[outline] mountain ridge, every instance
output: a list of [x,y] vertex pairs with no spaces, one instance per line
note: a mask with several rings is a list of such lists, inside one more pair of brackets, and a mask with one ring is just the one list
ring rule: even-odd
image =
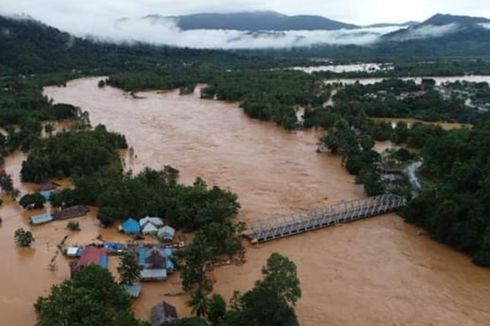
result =
[[162,16],[157,14],[153,14],[142,17],[141,19],[156,21],[166,19],[173,20],[179,28],[183,30],[208,29],[234,30],[245,31],[265,31],[312,30],[328,30],[351,29],[360,28],[357,25],[345,23],[317,15],[296,15],[290,16],[272,11],[255,11],[253,12],[219,13],[200,13],[187,15],[173,16]]

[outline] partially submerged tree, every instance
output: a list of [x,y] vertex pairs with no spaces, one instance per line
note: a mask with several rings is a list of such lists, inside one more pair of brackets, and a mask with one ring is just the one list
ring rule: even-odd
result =
[[31,194],[27,194],[21,197],[19,204],[25,209],[39,209],[43,208],[45,203],[46,203],[46,199],[43,195],[38,192]]
[[25,230],[21,228],[20,228],[16,230],[14,235],[14,239],[17,245],[23,247],[29,247],[35,240],[31,232]]

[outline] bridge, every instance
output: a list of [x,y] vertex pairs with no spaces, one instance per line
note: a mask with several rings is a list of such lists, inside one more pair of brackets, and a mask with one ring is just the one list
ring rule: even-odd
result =
[[295,235],[342,223],[354,221],[394,211],[406,205],[406,199],[400,196],[391,194],[386,194],[378,196],[363,199],[345,202],[345,201],[329,206],[301,213],[278,217],[252,223],[247,225],[247,229],[243,235],[253,243],[259,243]]

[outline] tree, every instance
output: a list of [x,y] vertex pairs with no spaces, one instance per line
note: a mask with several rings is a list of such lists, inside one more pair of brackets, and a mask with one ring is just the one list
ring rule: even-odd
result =
[[299,325],[294,309],[294,305],[301,295],[301,291],[296,271],[296,265],[286,257],[274,252],[269,258],[266,265],[262,270],[264,276],[262,280],[256,282],[255,287],[251,290],[242,295],[235,294],[230,309],[226,312],[221,325],[245,326],[250,325],[292,326]]
[[124,253],[117,270],[120,276],[120,283],[129,285],[134,283],[135,281],[139,279],[141,270],[136,256],[133,252],[128,250]]
[[30,247],[31,245],[35,240],[31,232],[25,230],[21,228],[20,228],[16,230],[14,235],[14,239],[17,245],[23,247]]
[[12,176],[8,174],[4,171],[3,171],[1,172],[0,173],[0,187],[3,192],[10,196],[14,199],[20,194],[19,190],[17,190],[14,186]]
[[207,315],[209,322],[213,325],[219,325],[220,321],[223,319],[226,314],[227,310],[226,302],[224,298],[219,294],[213,294],[213,295],[210,300],[209,304],[208,315]]
[[45,197],[41,194],[37,192],[33,194],[27,194],[22,197],[21,198],[19,202],[20,205],[25,209],[39,209],[43,208],[46,201]]
[[66,227],[68,227],[66,228],[72,231],[78,231],[82,230],[80,228],[79,222],[75,222],[72,221],[68,222]]
[[191,299],[188,301],[188,305],[192,308],[192,313],[197,315],[197,317],[206,317],[208,313],[210,301],[208,297],[208,292],[202,288],[200,287],[197,288],[191,292]]
[[37,326],[65,325],[94,326],[127,326],[148,325],[136,319],[131,309],[131,299],[114,280],[109,271],[96,265],[90,265],[74,274],[73,278],[51,288],[51,293],[46,297],[39,297],[35,304],[35,308],[38,315]]

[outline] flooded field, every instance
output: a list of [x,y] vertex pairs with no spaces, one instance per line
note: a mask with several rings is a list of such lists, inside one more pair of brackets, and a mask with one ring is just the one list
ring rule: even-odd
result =
[[[77,105],[90,112],[92,124],[103,123],[111,130],[124,133],[136,154],[135,158],[127,161],[127,168],[138,171],[147,166],[159,168],[168,163],[179,169],[184,182],[192,182],[196,176],[201,176],[211,185],[219,185],[238,193],[242,207],[239,219],[251,221],[336,202],[364,197],[363,191],[341,166],[339,158],[315,153],[317,135],[309,131],[289,133],[271,124],[248,119],[236,104],[200,100],[197,95],[179,96],[177,92],[148,92],[137,94],[145,99],[136,99],[112,87],[97,88],[98,77],[71,81],[66,88],[49,87],[44,93],[56,101]],[[490,271],[472,265],[468,258],[421,235],[419,230],[405,223],[394,214],[314,232],[253,247],[248,246],[245,265],[221,267],[214,271],[215,289],[229,298],[234,290],[247,291],[260,276],[261,267],[272,252],[279,252],[296,261],[303,293],[296,310],[302,325],[486,325],[490,319]],[[68,233],[63,222],[32,228],[37,241],[31,249],[17,249],[13,242],[13,231],[20,226],[27,227],[27,216],[15,205],[6,203],[0,210],[4,222],[0,229],[0,254],[5,264],[0,270],[0,277],[7,281],[0,282],[0,313],[6,325],[31,325],[36,317],[32,305],[38,295],[47,294],[51,285],[68,277],[68,266],[62,257],[58,261],[58,268],[54,273],[48,270],[49,261],[54,253],[56,244]],[[148,319],[150,307],[164,299],[176,305],[180,314],[189,314],[185,303],[188,297],[181,295],[178,275],[174,275],[167,282],[155,285],[145,285],[142,296],[135,304],[137,315]],[[70,243],[90,241],[100,235],[107,240],[125,240],[114,230],[101,230],[93,217],[80,218],[82,232],[72,235]],[[23,156],[19,154],[7,159],[6,170],[18,176]]]
[[[478,82],[476,83],[485,82],[490,83],[490,76],[478,75],[470,75],[466,76],[460,76],[438,77],[430,77],[432,76],[424,77],[396,77],[394,78],[405,80],[413,80],[417,83],[421,83],[422,79],[435,79],[437,86],[447,82],[453,83],[457,81]],[[335,79],[325,80],[325,84],[337,84],[341,83],[345,85],[359,83],[363,85],[366,85],[378,83],[382,81],[387,78],[342,78],[340,79]]]

